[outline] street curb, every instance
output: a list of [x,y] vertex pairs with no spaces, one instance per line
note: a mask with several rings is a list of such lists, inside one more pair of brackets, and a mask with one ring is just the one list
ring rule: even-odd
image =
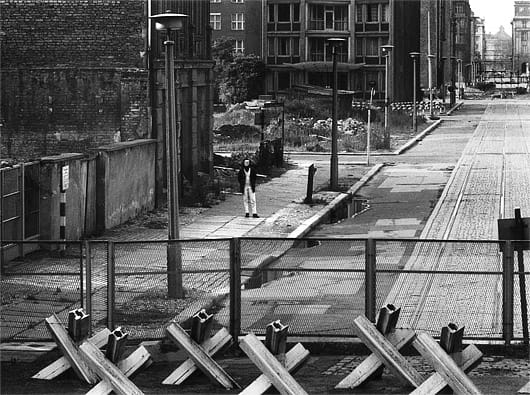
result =
[[412,139],[410,140],[402,146],[397,150],[393,152],[392,151],[392,155],[399,155],[418,143],[419,141],[423,140],[423,138],[442,123],[442,119],[438,120],[423,131]]
[[308,233],[318,225],[325,219],[329,217],[334,210],[342,205],[352,198],[354,194],[376,174],[384,167],[384,164],[378,164],[374,166],[356,183],[345,193],[342,193],[334,199],[322,209],[314,215],[305,221],[292,232],[288,236],[289,239],[296,239],[304,237]]
[[446,115],[450,115],[455,111],[461,107],[464,103],[464,101],[459,101],[461,102],[456,103],[454,107],[447,111]]

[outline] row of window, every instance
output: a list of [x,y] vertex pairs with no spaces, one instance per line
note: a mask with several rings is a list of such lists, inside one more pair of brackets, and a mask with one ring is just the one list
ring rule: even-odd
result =
[[[348,22],[348,7],[343,5],[333,5],[309,4],[309,30],[329,30],[344,31],[349,29]],[[381,22],[385,23],[389,22],[389,4],[377,3],[375,4],[358,4],[356,7],[356,23],[376,23]],[[295,23],[300,22],[300,5],[292,3],[280,3],[278,4],[269,4],[268,9],[268,23]],[[231,30],[244,30],[244,13],[235,13],[231,15]],[[221,30],[221,13],[210,13],[210,24],[214,30]]]
[[[244,30],[245,26],[245,22],[244,13],[236,13],[231,15],[231,30]],[[210,24],[213,30],[221,30],[221,13],[210,13]]]
[[[244,0],[228,0],[232,3],[242,3],[240,4],[244,3]],[[210,3],[221,3],[221,0],[210,0]]]

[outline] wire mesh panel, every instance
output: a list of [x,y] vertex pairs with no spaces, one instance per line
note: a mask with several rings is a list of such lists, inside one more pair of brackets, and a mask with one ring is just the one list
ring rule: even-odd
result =
[[89,261],[90,267],[87,267],[87,275],[90,275],[91,294],[90,295],[90,311],[86,311],[90,315],[91,327],[93,333],[104,328],[108,327],[107,316],[107,307],[108,309],[107,299],[108,281],[107,277],[108,241],[90,241],[90,259]]
[[164,330],[169,322],[175,321],[186,327],[191,316],[202,308],[206,309],[210,314],[216,314],[216,326],[226,326],[224,310],[228,308],[229,290],[229,242],[225,240],[203,240],[195,241],[185,240],[177,243],[179,253],[176,259],[181,261],[184,297],[174,299],[168,298],[168,263],[167,254],[168,242],[115,243],[114,326],[122,326],[128,331],[131,338],[161,338],[165,336]]
[[22,251],[27,250],[36,250],[30,253],[3,263],[1,277],[1,308],[0,312],[1,332],[1,341],[8,341],[49,340],[51,337],[44,323],[44,319],[55,313],[65,323],[68,311],[84,306],[83,299],[84,283],[82,275],[83,271],[82,248],[80,242],[72,242],[62,243],[67,245],[66,251],[59,253],[58,244],[53,242],[28,242],[10,242]]
[[244,288],[241,295],[241,324],[242,332],[252,332],[264,335],[266,325],[274,320],[281,320],[283,324],[289,325],[289,334],[312,336],[353,336],[351,322],[360,314],[364,314],[364,284],[365,240],[332,240],[322,239],[290,240],[268,239],[241,239],[242,261],[242,276]]
[[441,328],[451,322],[466,327],[465,336],[479,338],[502,338],[502,310],[503,306],[502,283],[502,255],[497,242],[436,241],[409,240],[377,240],[377,270],[378,304],[383,305],[389,303],[402,308],[399,325],[409,325],[416,329],[425,331],[433,335],[439,335]]

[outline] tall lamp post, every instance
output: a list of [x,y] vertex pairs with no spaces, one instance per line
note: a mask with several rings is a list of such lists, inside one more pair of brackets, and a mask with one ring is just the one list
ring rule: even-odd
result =
[[457,59],[457,77],[458,81],[457,86],[458,84],[458,89],[459,95],[458,93],[458,98],[461,99],[463,98],[463,85],[462,87],[463,69],[462,71],[463,64],[462,59]]
[[[175,42],[171,40],[170,32],[183,29],[187,15],[168,12],[151,16],[149,17],[155,21],[155,30],[167,32],[164,44],[166,48],[165,54],[166,98],[165,108],[166,122],[165,128],[166,150],[167,195],[168,205],[168,240],[179,240],[179,190],[178,169],[179,143],[177,126],[174,63],[174,48]],[[167,248],[168,294],[169,298],[182,298],[184,294],[182,283],[182,265],[180,253],[180,246],[176,243],[169,242]]]
[[345,39],[337,38],[328,38],[328,42],[332,48],[332,55],[333,67],[332,71],[333,77],[332,110],[331,152],[330,169],[330,189],[334,191],[338,190],[338,142],[337,129],[338,107],[338,84],[337,61],[337,49],[342,43],[346,41]]
[[370,159],[371,137],[371,112],[373,101],[373,97],[375,93],[375,90],[376,82],[372,80],[373,81],[369,81],[370,93],[370,98],[368,110],[367,127],[367,137],[366,148],[367,164],[369,167],[370,163]]
[[384,139],[383,143],[386,148],[390,148],[390,136],[388,127],[389,107],[390,103],[389,96],[389,68],[390,54],[394,46],[389,44],[380,46],[385,57],[385,96],[384,119]]
[[420,54],[419,52],[412,52],[409,54],[413,61],[413,130],[416,135],[417,133],[417,105],[416,101],[417,101],[416,97],[417,93],[416,94],[417,88],[416,89],[417,77],[417,73],[416,69],[417,63],[417,59],[419,58]]

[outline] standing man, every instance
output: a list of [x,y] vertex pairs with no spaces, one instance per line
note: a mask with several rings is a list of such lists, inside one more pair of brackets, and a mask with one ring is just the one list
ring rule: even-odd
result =
[[[238,174],[238,179],[240,186],[240,190],[243,195],[243,201],[245,212],[245,217],[249,217],[250,211],[251,209],[254,218],[259,218],[258,214],[257,214],[255,190],[256,184],[257,173],[254,167],[251,163],[250,159],[246,158],[242,163],[240,170]],[[249,209],[249,202],[250,204],[250,210]]]

